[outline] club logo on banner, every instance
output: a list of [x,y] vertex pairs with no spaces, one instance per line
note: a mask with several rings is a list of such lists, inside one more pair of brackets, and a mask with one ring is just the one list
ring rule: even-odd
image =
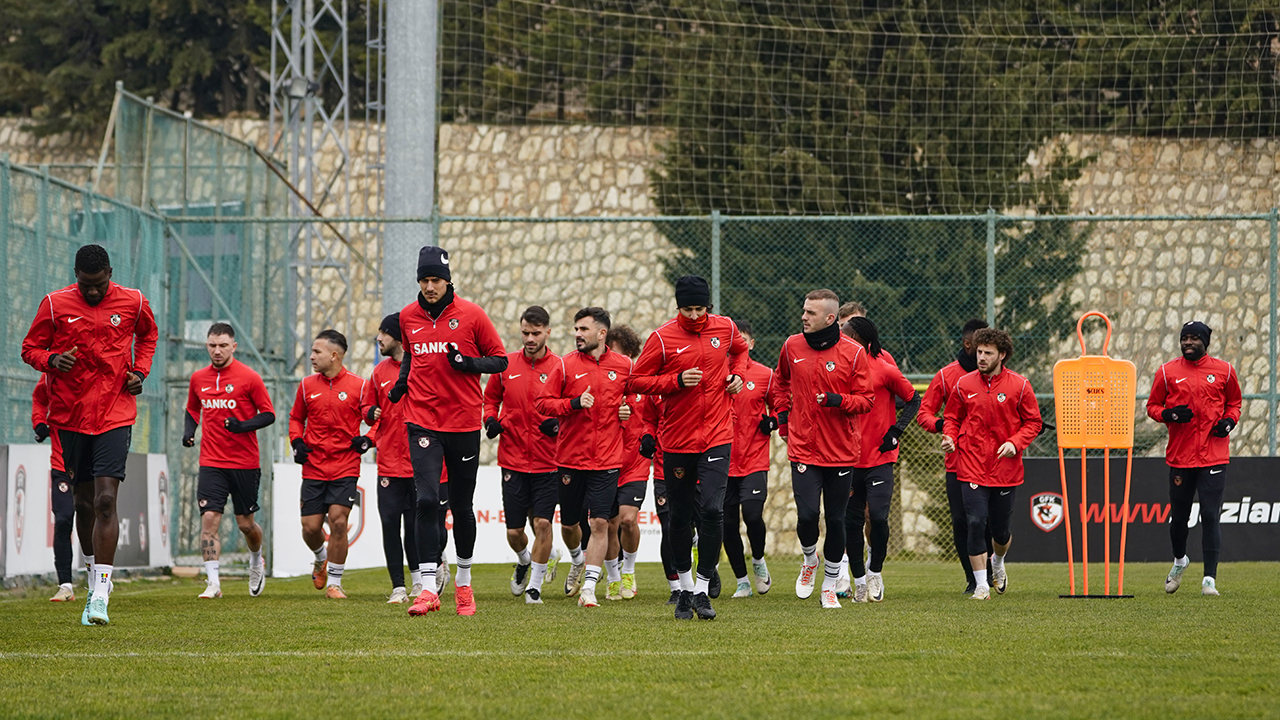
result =
[[24,465],[19,465],[15,472],[15,493],[14,498],[15,502],[14,515],[14,546],[16,552],[21,553],[23,542],[23,535],[25,520],[25,497],[26,471]]
[[1062,523],[1064,515],[1063,499],[1058,493],[1042,493],[1035,495],[1031,498],[1030,513],[1033,524],[1038,528],[1047,533],[1052,531]]

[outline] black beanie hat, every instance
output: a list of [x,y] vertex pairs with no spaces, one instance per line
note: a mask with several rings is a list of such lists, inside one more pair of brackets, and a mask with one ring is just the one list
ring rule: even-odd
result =
[[426,277],[437,277],[451,282],[451,276],[449,266],[449,254],[442,248],[435,246],[425,246],[420,249],[418,264],[417,279],[420,281]]
[[678,278],[675,284],[675,298],[678,307],[702,306],[706,307],[711,305],[711,295],[709,286],[706,280],[700,276],[688,275]]
[[391,337],[398,342],[402,342],[402,336],[398,312],[387,315],[383,318],[379,327],[379,331]]
[[1201,339],[1206,349],[1210,346],[1210,337],[1212,332],[1211,328],[1204,323],[1199,321],[1191,321],[1184,324],[1181,329],[1178,337],[1179,343],[1184,335],[1193,335]]

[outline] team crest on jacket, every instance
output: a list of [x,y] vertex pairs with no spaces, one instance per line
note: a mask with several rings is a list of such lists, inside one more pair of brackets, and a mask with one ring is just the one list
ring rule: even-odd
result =
[[1062,523],[1064,515],[1064,507],[1062,495],[1054,493],[1041,493],[1032,497],[1030,511],[1032,523],[1044,532],[1050,532],[1056,528]]
[[674,469],[674,476],[678,479],[683,479],[686,470],[682,467],[678,467]]
[[118,314],[112,314],[110,317],[110,321],[113,326],[119,326],[122,317]]
[[998,393],[996,398],[998,402],[1002,403],[1005,402],[1006,398],[1007,397],[1005,393]]
[[827,371],[830,372],[834,371],[836,364],[834,361],[828,361],[825,366]]
[[227,384],[225,387],[225,392],[228,393],[232,393],[234,388],[232,384]]
[[449,321],[448,325],[451,330],[455,330],[459,327],[459,322],[457,318],[454,318]]
[[616,372],[614,371],[609,371],[607,375],[608,379],[612,381],[616,380],[617,376]]
[[754,390],[756,386],[754,382],[755,381],[750,381],[746,382],[745,386],[747,390]]
[[1214,383],[1216,378],[1214,374],[1211,374],[1206,377],[1207,382],[1211,384]]
[[343,391],[338,393],[338,398],[340,401],[344,401],[348,398],[347,392]]
[[562,477],[562,485],[569,485],[572,479],[570,474],[563,474]]
[[719,348],[721,344],[719,337],[713,337],[710,342],[710,343],[713,348]]
[[429,445],[429,438],[425,437],[421,437],[418,441],[419,448],[427,448]]
[[544,384],[545,384],[547,377],[548,377],[546,373],[541,373],[539,376],[539,381]]

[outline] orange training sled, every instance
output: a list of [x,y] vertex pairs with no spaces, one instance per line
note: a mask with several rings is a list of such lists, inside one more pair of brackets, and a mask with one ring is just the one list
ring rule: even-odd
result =
[[[1125,551],[1128,524],[1136,393],[1136,368],[1132,362],[1110,358],[1107,353],[1112,332],[1112,323],[1103,313],[1092,311],[1084,314],[1077,323],[1077,334],[1081,349],[1081,357],[1057,362],[1054,368],[1054,388],[1057,424],[1058,449],[1063,501],[1063,524],[1066,533],[1070,594],[1059,596],[1065,598],[1105,598],[1134,597],[1123,595]],[[1104,594],[1091,596],[1089,589],[1088,524],[1085,462],[1088,449],[1102,449],[1104,473]],[[1118,594],[1111,595],[1110,552],[1111,545],[1110,474],[1109,450],[1122,448],[1127,450],[1122,521],[1119,550]],[[1083,594],[1076,594],[1075,574],[1064,448],[1081,449],[1081,552],[1083,567]],[[1101,355],[1086,355],[1082,327],[1084,320],[1092,316],[1100,317],[1106,322],[1107,331]]]

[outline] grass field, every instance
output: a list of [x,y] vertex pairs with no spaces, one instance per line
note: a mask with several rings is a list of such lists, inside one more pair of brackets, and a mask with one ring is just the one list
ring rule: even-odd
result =
[[1062,600],[1065,567],[1010,564],[1010,592],[981,604],[963,597],[957,569],[950,566],[886,565],[886,602],[821,611],[816,597],[801,602],[793,594],[795,564],[774,560],[775,589],[766,596],[715,602],[720,617],[712,622],[674,621],[659,567],[640,566],[641,596],[588,611],[559,596],[530,608],[506,591],[510,567],[480,565],[474,574],[479,613],[470,619],[453,615],[452,591],[445,591],[444,611],[424,618],[407,618],[403,606],[384,605],[385,571],[348,572],[346,602],[326,601],[307,579],[269,580],[264,596],[250,599],[244,579],[226,578],[221,601],[197,601],[201,580],[140,580],[116,585],[109,627],[80,627],[81,601],[62,607],[47,602],[45,588],[0,596],[0,717],[136,717],[140,716],[365,718],[400,717],[775,717],[779,715],[941,717],[1276,717],[1280,710],[1280,565],[1231,563],[1220,568],[1221,598],[1201,598],[1196,564],[1181,592],[1169,597],[1161,589],[1165,565],[1129,565],[1125,584],[1136,600]]

